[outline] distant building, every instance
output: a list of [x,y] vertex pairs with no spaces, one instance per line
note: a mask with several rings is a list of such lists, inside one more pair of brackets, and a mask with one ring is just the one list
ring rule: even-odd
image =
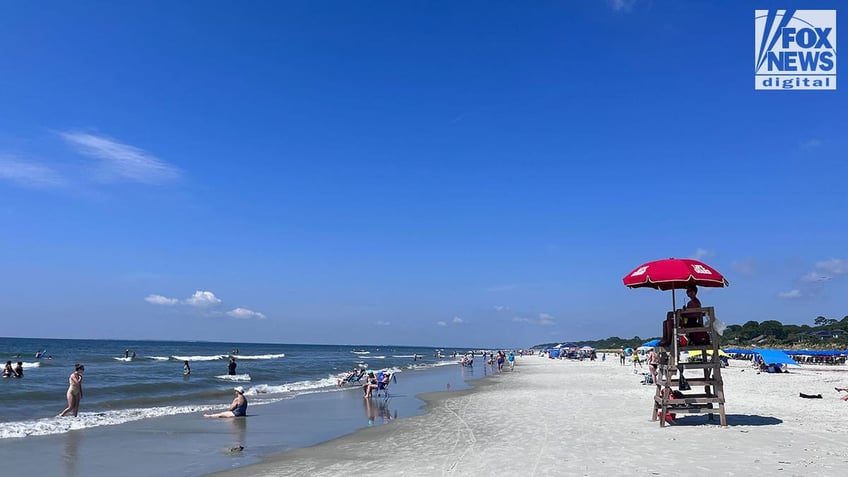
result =
[[813,339],[825,340],[838,339],[841,337],[848,335],[848,334],[845,330],[824,330],[812,332],[806,334],[803,336]]

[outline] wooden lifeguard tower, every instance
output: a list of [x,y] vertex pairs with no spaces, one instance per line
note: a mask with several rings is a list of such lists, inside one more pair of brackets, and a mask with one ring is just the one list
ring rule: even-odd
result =
[[[652,420],[659,419],[661,427],[665,425],[667,413],[685,413],[708,414],[710,420],[714,420],[714,414],[718,412],[721,426],[726,426],[725,401],[721,371],[722,364],[719,354],[719,334],[716,328],[714,307],[704,307],[675,311],[673,315],[674,326],[670,344],[661,348],[661,358],[657,373],[657,380],[652,415]],[[687,336],[686,345],[682,344],[681,336]],[[672,397],[678,391],[684,395],[678,398]],[[691,335],[700,336],[701,340],[692,340]],[[700,356],[696,353],[691,357],[689,351],[700,351]],[[704,333],[710,340],[704,344]],[[694,318],[700,315],[700,319]]]

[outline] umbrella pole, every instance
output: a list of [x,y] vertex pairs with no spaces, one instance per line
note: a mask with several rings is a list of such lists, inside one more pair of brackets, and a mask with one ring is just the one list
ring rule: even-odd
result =
[[672,293],[673,303],[673,307],[672,311],[676,311],[676,292],[673,284],[672,287]]

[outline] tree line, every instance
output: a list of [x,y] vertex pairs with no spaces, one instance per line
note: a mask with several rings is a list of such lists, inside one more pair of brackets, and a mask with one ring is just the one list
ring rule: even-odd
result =
[[[848,349],[848,314],[840,320],[818,316],[813,321],[813,325],[804,325],[784,324],[776,320],[767,320],[760,322],[754,320],[748,321],[741,325],[736,324],[727,326],[721,337],[721,346],[730,347],[804,348],[815,349]],[[628,347],[635,348],[659,336],[644,338],[637,336],[626,338],[613,336],[605,339],[577,341],[573,343],[579,346],[591,346],[600,350],[606,349],[615,350]],[[533,348],[545,348],[555,346],[563,342],[538,344]]]

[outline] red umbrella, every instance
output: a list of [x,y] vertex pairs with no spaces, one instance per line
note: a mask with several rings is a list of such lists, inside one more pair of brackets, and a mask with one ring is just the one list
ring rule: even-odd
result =
[[[670,290],[681,289],[693,284],[704,287],[724,287],[729,285],[728,281],[716,270],[700,261],[692,259],[680,259],[670,258],[646,263],[638,267],[623,278],[624,284],[631,288],[647,287],[662,290]],[[673,307],[677,308],[673,291]]]

